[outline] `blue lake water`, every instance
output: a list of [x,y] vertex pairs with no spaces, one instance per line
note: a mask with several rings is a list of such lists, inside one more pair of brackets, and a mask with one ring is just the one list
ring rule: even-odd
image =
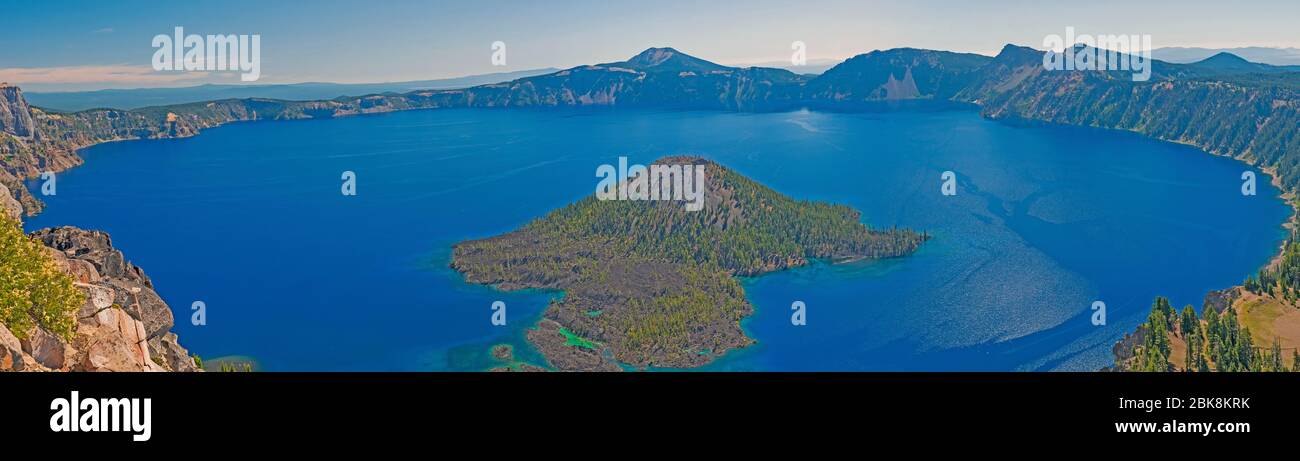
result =
[[[480,370],[492,365],[486,349],[495,343],[513,343],[522,360],[540,360],[521,337],[557,292],[505,292],[466,283],[446,266],[453,242],[503,233],[594,191],[596,167],[623,155],[640,164],[674,153],[704,155],[792,197],[844,203],[858,208],[869,225],[923,228],[935,237],[908,258],[838,265],[820,264],[743,281],[757,313],[742,324],[759,343],[705,367],[712,370],[1087,370],[1110,364],[1110,345],[1144,319],[1156,294],[1199,307],[1206,292],[1236,284],[1270,259],[1281,241],[1288,209],[1261,173],[1258,196],[1240,195],[1242,163],[1123,132],[1067,127],[1019,127],[985,120],[972,112],[833,114],[814,112],[764,113],[630,111],[432,110],[324,120],[238,123],[206,131],[195,138],[108,143],[83,150],[87,165],[61,174],[47,211],[25,224],[28,229],[64,225],[106,230],[131,261],[142,267],[176,313],[181,344],[205,358],[247,354],[268,370]],[[497,300],[507,303],[509,326],[492,327],[490,305]],[[790,304],[797,299],[807,304],[807,326],[790,325]],[[958,195],[940,194],[941,173],[950,169],[958,174]],[[1108,325],[1092,326],[1090,305],[1098,299],[1108,306]],[[192,302],[207,304],[207,326],[189,324]],[[357,173],[357,196],[340,194],[343,171]]]

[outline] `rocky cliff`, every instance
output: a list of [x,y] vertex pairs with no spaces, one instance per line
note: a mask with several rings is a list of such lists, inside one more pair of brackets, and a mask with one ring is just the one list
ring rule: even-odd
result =
[[807,84],[801,99],[812,102],[818,101],[843,103],[913,99],[947,100],[951,98],[969,82],[973,74],[991,59],[980,55],[905,48],[885,51],[875,51],[853,57],[827,71]]
[[22,204],[15,198],[8,187],[4,183],[0,182],[0,214],[7,216],[14,221],[18,221],[21,217],[24,211]]
[[19,88],[0,82],[0,132],[5,132],[21,138],[30,138],[33,134],[33,124],[29,108]]
[[15,178],[22,179],[35,177],[44,171],[58,171],[81,164],[80,159],[70,150],[51,142],[38,127],[39,117],[43,112],[28,105],[20,88],[0,82],[0,168],[4,173],[0,178],[14,192],[19,188],[14,187]]
[[1154,73],[1149,81],[1133,82],[1129,72],[1067,71],[1045,71],[1042,66],[1043,52],[1009,45],[956,97],[979,105],[984,115],[994,119],[1019,119],[1133,131],[1158,139],[1192,145],[1211,153],[1240,158],[1260,167],[1276,169],[1281,183],[1292,191],[1300,185],[1300,72],[1273,71],[1234,74],[1213,63],[1182,65],[1153,61]]
[[[75,285],[85,296],[85,301],[77,312],[75,330],[70,340],[38,327],[32,327],[18,335],[0,322],[0,371],[199,371],[188,351],[179,345],[177,336],[170,331],[173,321],[171,310],[153,289],[152,283],[142,270],[127,261],[121,252],[114,248],[108,234],[68,227],[37,231],[31,236],[44,244],[48,255],[61,270],[72,277]],[[12,202],[5,204],[6,212],[15,218],[18,214]],[[14,220],[6,220],[6,225],[11,225]]]

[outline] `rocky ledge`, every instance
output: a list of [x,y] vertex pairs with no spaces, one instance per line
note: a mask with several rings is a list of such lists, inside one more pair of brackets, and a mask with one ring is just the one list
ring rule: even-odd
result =
[[126,261],[122,253],[113,247],[109,234],[70,227],[61,227],[34,232],[31,236],[44,243],[56,263],[75,280],[75,285],[85,293],[86,300],[79,310],[74,334],[70,342],[40,328],[33,328],[21,341],[4,325],[0,323],[0,371],[200,371],[187,350],[178,344],[177,336],[170,331],[174,321],[171,310],[155,291],[151,281],[140,268]]

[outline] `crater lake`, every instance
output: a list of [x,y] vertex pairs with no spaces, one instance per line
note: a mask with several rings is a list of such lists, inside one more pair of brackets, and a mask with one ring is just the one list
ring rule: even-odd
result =
[[[1200,305],[1207,292],[1238,284],[1276,254],[1290,210],[1263,173],[1234,160],[1125,132],[1061,126],[1017,126],[983,119],[974,111],[860,113],[453,109],[415,111],[333,119],[234,123],[189,138],[106,143],[82,150],[87,164],[57,175],[57,195],[44,197],[48,210],[24,223],[27,230],[66,225],[107,231],[132,262],[142,268],[174,311],[181,344],[205,359],[246,355],[268,370],[483,370],[498,364],[488,351],[493,344],[513,344],[517,360],[542,363],[523,337],[558,291],[505,292],[468,283],[447,265],[453,243],[505,233],[594,192],[597,167],[625,156],[634,164],[680,154],[704,156],[793,198],[846,204],[861,211],[868,226],[922,229],[933,236],[917,253],[903,258],[839,264],[822,263],[741,281],[756,312],[741,324],[757,344],[731,352],[703,370],[1094,370],[1110,364],[1113,344],[1147,317],[1154,296],[1168,296],[1175,307]],[[1242,171],[1258,176],[1258,196],[1241,195]],[[490,320],[496,300],[507,305],[508,323],[495,327]],[[807,326],[791,325],[791,304],[806,304]],[[343,172],[356,172],[356,196],[341,194]],[[956,173],[957,195],[940,193],[944,171]],[[193,302],[206,305],[206,326],[190,325]],[[1095,300],[1107,305],[1107,325],[1090,322]]]

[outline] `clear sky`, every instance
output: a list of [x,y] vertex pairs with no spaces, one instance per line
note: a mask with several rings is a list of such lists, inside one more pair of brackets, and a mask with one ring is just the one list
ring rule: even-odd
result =
[[[751,1],[669,0],[538,1],[480,0],[468,1],[328,0],[308,1],[120,1],[8,0],[0,15],[0,79],[68,83],[77,88],[184,86],[214,78],[236,83],[239,78],[229,72],[218,77],[151,70],[152,38],[182,25],[189,34],[261,34],[262,76],[258,83],[315,81],[366,82],[417,80],[622,60],[650,46],[671,46],[690,54],[724,64],[746,64],[789,60],[793,40],[807,43],[809,59],[840,59],[875,49],[913,47],[995,54],[1006,42],[1041,47],[1045,34],[1063,34],[1066,26],[1091,34],[1151,34],[1155,47],[1180,46],[1223,47],[1250,46],[1300,47],[1300,0],[1069,1],[1038,0]],[[492,42],[507,43],[507,67],[491,66]]]

